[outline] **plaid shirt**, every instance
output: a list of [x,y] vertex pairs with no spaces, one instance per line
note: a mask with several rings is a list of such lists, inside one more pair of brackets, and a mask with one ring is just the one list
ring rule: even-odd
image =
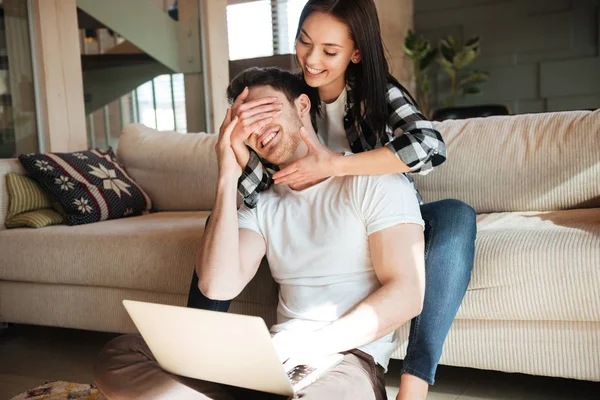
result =
[[[388,82],[386,97],[388,105],[389,118],[385,134],[378,138],[364,120],[359,126],[352,112],[353,103],[351,87],[347,87],[348,96],[344,125],[348,142],[353,153],[358,153],[375,149],[385,146],[410,168],[411,173],[405,174],[410,181],[414,184],[412,173],[424,175],[428,173],[435,167],[443,163],[446,158],[446,147],[441,135],[432,122],[426,119],[424,115],[412,104],[402,90]],[[277,171],[277,167],[261,159],[250,148],[250,159],[238,183],[238,189],[248,207],[255,208],[258,200],[258,193],[267,189],[273,184],[272,174]],[[423,201],[417,191],[420,203]]]

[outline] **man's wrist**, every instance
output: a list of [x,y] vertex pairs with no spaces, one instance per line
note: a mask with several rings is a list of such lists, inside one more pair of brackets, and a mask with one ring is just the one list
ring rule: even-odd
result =
[[250,152],[246,146],[245,143],[235,143],[237,144],[232,144],[232,148],[234,151],[234,153],[239,164],[243,171],[245,169],[249,161],[250,157]]
[[232,173],[219,173],[217,184],[217,189],[220,190],[225,190],[229,189],[233,187],[237,189],[238,181],[240,176],[236,174]]

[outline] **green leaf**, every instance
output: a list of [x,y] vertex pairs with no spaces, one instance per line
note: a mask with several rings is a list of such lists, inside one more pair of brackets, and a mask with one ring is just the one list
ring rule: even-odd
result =
[[479,71],[471,71],[468,75],[459,81],[459,85],[460,87],[471,84],[479,84],[484,82],[488,80],[489,75],[487,72]]
[[476,52],[470,49],[464,49],[456,55],[453,61],[454,68],[458,70],[463,68],[473,62],[477,56]]
[[466,41],[465,46],[466,47],[474,48],[475,47],[479,47],[480,39],[480,37],[474,37]]
[[451,64],[445,64],[438,59],[438,61],[442,67],[445,72],[450,76],[455,76],[456,72],[453,68]]
[[451,35],[449,35],[447,39],[447,42],[451,48],[455,50],[459,48],[460,48],[459,40],[453,36]]
[[452,63],[453,60],[455,56],[455,52],[454,51],[448,44],[448,43],[442,40],[440,44],[440,51],[443,59],[447,60],[448,62]]
[[436,58],[438,53],[437,49],[429,49],[429,51],[422,58],[419,63],[419,69],[422,71],[426,71],[424,70],[428,69],[431,64],[435,59]]
[[444,58],[445,57],[439,57],[435,60],[443,67],[452,69],[453,67],[452,63]]
[[416,42],[416,37],[413,31],[411,30],[410,29],[405,37],[405,39],[404,43],[406,47],[413,50]]

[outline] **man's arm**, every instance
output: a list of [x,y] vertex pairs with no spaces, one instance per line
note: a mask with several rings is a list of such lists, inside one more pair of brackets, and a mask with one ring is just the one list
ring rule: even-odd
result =
[[238,228],[237,197],[237,179],[233,180],[219,179],[217,194],[214,209],[201,241],[196,260],[196,269],[199,279],[199,288],[204,295],[214,300],[229,300],[236,297],[254,276],[266,251],[266,245],[262,236],[252,230]]
[[229,300],[238,295],[255,274],[262,258],[266,252],[266,245],[264,239],[257,233],[251,230],[238,228],[237,196],[237,183],[241,173],[241,168],[237,161],[231,145],[231,134],[237,123],[237,117],[231,122],[231,110],[229,110],[221,128],[219,140],[216,146],[219,166],[219,174],[217,186],[217,192],[214,209],[199,246],[196,258],[196,269],[199,279],[199,288],[203,294],[212,299],[219,300]]
[[289,346],[296,347],[289,354],[293,359],[297,356],[302,357],[302,352],[319,356],[342,352],[368,344],[392,332],[419,314],[422,308],[425,290],[424,245],[423,229],[419,224],[403,223],[373,233],[369,237],[369,244],[374,270],[382,286],[339,320],[311,334],[303,334],[299,343],[291,336]]

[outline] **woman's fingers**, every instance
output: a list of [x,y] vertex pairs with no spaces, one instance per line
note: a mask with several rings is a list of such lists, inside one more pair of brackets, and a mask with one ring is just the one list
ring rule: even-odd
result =
[[256,132],[258,133],[268,124],[273,121],[273,117],[265,117],[267,118],[262,118],[256,121],[249,125],[245,126],[241,126],[241,133],[238,134],[242,137],[236,136],[237,139],[246,140],[251,134]]
[[309,135],[308,133],[304,127],[301,127],[299,131],[302,139],[306,143],[309,148],[309,151],[324,147],[315,134]]
[[292,173],[285,176],[281,178],[274,178],[274,183],[277,184],[292,184],[304,179],[304,177],[297,171],[292,172]]
[[256,104],[252,106],[248,106],[252,103],[245,103],[238,109],[236,114],[243,120],[254,117],[254,116],[265,113],[281,111],[283,107],[283,103],[273,102],[275,103],[261,104]]
[[293,174],[298,171],[298,167],[292,163],[288,166],[277,172],[273,175],[273,179],[278,180],[285,178]]
[[[241,125],[245,127],[249,127],[258,122],[269,118],[273,119],[280,114],[280,111],[270,111],[272,112],[267,112],[254,115],[255,116],[245,118],[241,116],[239,116],[241,121]],[[250,133],[251,133],[255,131],[251,131]]]

